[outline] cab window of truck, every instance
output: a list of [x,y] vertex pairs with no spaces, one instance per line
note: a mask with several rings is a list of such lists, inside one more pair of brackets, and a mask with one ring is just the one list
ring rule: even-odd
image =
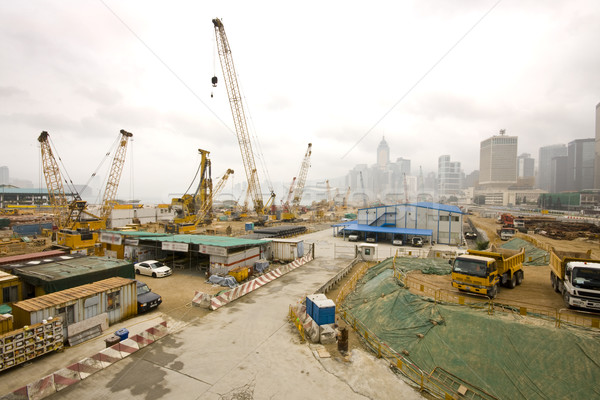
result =
[[575,286],[582,288],[595,289],[600,289],[600,271],[595,269],[583,268],[574,268],[572,272],[573,276],[572,280]]
[[486,268],[486,264],[478,261],[461,259],[456,259],[453,268],[453,272],[479,277],[484,277],[487,275]]
[[487,273],[490,274],[493,272],[494,272],[498,269],[497,268],[496,262],[494,262],[489,265],[488,265],[487,269]]

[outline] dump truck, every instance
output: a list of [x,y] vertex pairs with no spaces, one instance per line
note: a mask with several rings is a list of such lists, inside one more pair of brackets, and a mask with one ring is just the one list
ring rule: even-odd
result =
[[575,307],[579,307],[599,311],[600,309],[600,260],[591,258],[591,250],[584,252],[576,252],[558,251],[552,248],[550,254],[550,271],[551,284],[555,291],[562,294],[565,303],[568,308]]
[[525,252],[524,248],[517,250],[503,249],[492,246],[491,251],[468,250],[466,254],[457,256],[454,260],[450,260],[452,267],[452,286],[462,291],[466,291],[486,295],[492,299],[497,295],[500,284],[512,289],[522,283],[524,277],[523,268],[523,264],[525,256]]

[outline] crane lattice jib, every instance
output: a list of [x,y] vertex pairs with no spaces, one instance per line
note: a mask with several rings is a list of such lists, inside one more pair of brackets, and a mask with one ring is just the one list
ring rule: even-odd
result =
[[127,146],[129,139],[134,135],[122,129],[120,131],[121,137],[114,156],[103,197],[102,204],[102,209],[100,215],[100,219],[106,221],[111,211],[116,198],[118,188],[125,160]]
[[225,185],[229,176],[235,172],[229,168],[220,180],[212,190],[210,199],[204,202],[195,218],[195,225],[197,225],[205,220],[207,216],[210,216],[212,212],[213,199],[218,195]]
[[214,26],[219,56],[228,94],[231,109],[238,141],[242,155],[243,162],[251,196],[254,203],[254,208],[259,216],[264,215],[262,194],[257,173],[253,173],[256,169],[254,156],[242,102],[242,98],[237,79],[230,47],[228,41],[223,24],[218,18],[212,20]]
[[60,171],[58,164],[54,156],[48,140],[49,135],[46,131],[42,131],[38,139],[41,145],[41,152],[43,168],[49,198],[49,202],[54,209],[54,213],[56,225],[60,228],[64,227],[67,221],[69,212],[68,207],[68,202],[65,194]]
[[301,201],[305,184],[306,182],[308,170],[310,166],[310,159],[312,151],[312,143],[309,143],[302,163],[300,171],[298,175],[299,176],[294,193],[294,197],[292,203],[294,207],[298,207]]

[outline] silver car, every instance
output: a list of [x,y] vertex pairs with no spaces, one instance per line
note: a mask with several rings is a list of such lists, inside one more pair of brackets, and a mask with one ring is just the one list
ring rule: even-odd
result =
[[168,276],[172,274],[172,269],[159,261],[153,260],[148,260],[134,264],[135,272],[137,274],[147,275],[155,278],[158,277],[164,277]]

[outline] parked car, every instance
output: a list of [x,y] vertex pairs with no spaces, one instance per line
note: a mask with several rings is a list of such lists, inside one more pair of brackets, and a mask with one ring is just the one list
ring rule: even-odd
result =
[[412,246],[415,247],[422,247],[423,245],[423,241],[421,237],[413,237],[412,240]]
[[471,239],[475,239],[477,238],[477,234],[473,232],[465,232],[464,237],[465,235],[465,239],[469,240]]
[[136,281],[137,293],[137,305],[138,313],[143,313],[154,308],[158,307],[162,302],[161,296],[156,293],[152,292],[150,288],[144,283],[140,281]]
[[134,266],[136,274],[140,274],[155,277],[163,277],[168,276],[172,274],[172,269],[159,261],[153,260],[147,260],[142,262],[136,263]]

